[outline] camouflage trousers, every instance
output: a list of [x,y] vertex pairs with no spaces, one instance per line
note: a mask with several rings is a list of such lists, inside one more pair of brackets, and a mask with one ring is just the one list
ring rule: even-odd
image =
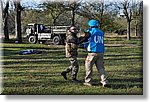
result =
[[72,72],[72,79],[76,79],[79,68],[78,61],[77,62],[77,57],[71,57],[69,58],[70,64],[70,66],[66,69],[65,70],[66,73]]
[[86,73],[85,82],[87,83],[91,83],[92,75],[92,70],[93,72],[92,68],[95,63],[97,69],[99,73],[99,76],[101,80],[101,83],[106,81],[106,78],[104,66],[104,54],[102,53],[88,53],[88,55],[85,61]]

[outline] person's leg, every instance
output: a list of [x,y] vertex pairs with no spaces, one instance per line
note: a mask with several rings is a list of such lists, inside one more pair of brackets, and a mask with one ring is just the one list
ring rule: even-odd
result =
[[72,57],[74,58],[71,58],[70,63],[71,61],[72,69],[72,81],[77,81],[77,75],[79,68],[78,62],[76,57]]
[[85,61],[86,75],[85,79],[85,83],[90,83],[91,85],[92,73],[92,68],[94,63],[95,55],[92,53],[88,53],[88,55]]
[[72,58],[69,58],[70,64],[70,66],[63,71],[62,70],[61,74],[64,78],[65,79],[67,80],[67,73],[71,72],[73,67],[72,62]]
[[102,82],[103,86],[107,84],[108,83],[106,79],[106,77],[104,65],[104,54],[102,53],[98,53],[97,59],[95,63],[98,71],[100,74],[101,84]]

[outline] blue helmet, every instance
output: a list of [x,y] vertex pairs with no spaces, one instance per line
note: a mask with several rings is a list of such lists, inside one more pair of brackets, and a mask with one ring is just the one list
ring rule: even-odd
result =
[[88,24],[90,27],[97,26],[98,26],[98,21],[93,19],[94,20],[90,20],[88,23]]

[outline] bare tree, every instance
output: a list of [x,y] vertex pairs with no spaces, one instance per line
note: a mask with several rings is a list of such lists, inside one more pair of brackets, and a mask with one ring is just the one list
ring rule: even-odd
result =
[[42,4],[41,5],[50,16],[52,17],[53,21],[53,25],[55,26],[56,25],[56,21],[60,15],[64,12],[63,2],[58,1],[60,2],[46,1]]
[[115,3],[115,4],[119,10],[123,10],[123,13],[126,18],[127,24],[127,40],[130,40],[131,38],[131,29],[130,31],[131,27],[131,22],[133,19],[133,15],[134,9],[133,9],[137,4],[132,0],[128,1],[130,0],[122,0],[119,2],[120,1],[116,2]]
[[[2,12],[3,10],[2,7],[3,9],[2,5],[2,1],[0,1],[0,37],[3,33],[3,23]],[[0,76],[2,79],[3,75],[2,77],[2,71],[1,64],[2,66],[2,61],[0,61],[0,73],[1,71]],[[0,81],[0,93],[2,93],[2,80],[1,78]],[[2,59],[2,47],[1,49],[2,45],[0,45],[0,59]],[[0,44],[1,42],[1,37],[0,39]]]
[[143,1],[140,2],[139,13],[139,26],[138,24],[139,30],[139,35],[142,36],[143,34]]
[[107,14],[111,14],[109,13],[113,11],[111,11],[107,8],[111,7],[111,2],[107,3],[106,4],[105,0],[99,0],[101,1],[95,0],[97,1],[89,2],[84,2],[84,3],[81,10],[80,15],[84,16],[86,18],[90,19],[94,19],[98,20],[99,24],[99,27],[102,29],[104,26],[104,16]]
[[0,1],[0,37],[3,33],[3,19],[2,14],[3,16],[2,12],[3,13],[2,1]]
[[101,1],[93,3],[90,3],[90,4],[94,9],[92,13],[93,13],[92,16],[96,19],[98,19],[100,25],[100,29],[102,29],[103,21],[104,11],[106,6],[104,2],[104,0],[101,0]]
[[21,27],[21,13],[22,7],[19,0],[14,0],[15,12],[15,29],[16,37],[16,41],[17,43],[21,43],[22,41]]
[[5,40],[9,40],[8,26],[8,19],[9,11],[8,13],[9,5],[9,0],[7,0],[6,3],[6,5],[4,9],[4,13],[3,17],[4,21],[4,30]]
[[65,6],[66,10],[71,11],[71,16],[72,14],[71,21],[71,25],[74,26],[75,24],[75,14],[79,12],[78,11],[80,8],[82,0],[71,0],[67,2],[66,1]]
[[131,24],[132,18],[132,10],[133,9],[129,8],[130,3],[126,0],[123,1],[125,2],[122,3],[124,11],[122,12],[124,13],[128,24],[127,29],[127,40],[130,40],[131,36],[130,35],[131,31],[130,30],[131,26],[130,28]]

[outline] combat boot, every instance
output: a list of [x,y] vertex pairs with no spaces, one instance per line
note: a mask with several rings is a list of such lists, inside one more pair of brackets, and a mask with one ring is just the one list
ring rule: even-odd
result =
[[76,79],[72,79],[72,82],[77,83],[81,83],[81,81]]
[[80,83],[82,82],[76,79],[78,70],[76,72],[75,70],[73,74],[72,72],[72,82],[76,83]]
[[65,71],[64,70],[61,74],[66,81],[67,79],[67,72]]
[[102,87],[110,87],[110,86],[107,80],[105,81],[101,81]]
[[77,73],[74,73],[72,76],[72,82],[76,83],[80,83],[82,82],[76,79],[77,75]]

